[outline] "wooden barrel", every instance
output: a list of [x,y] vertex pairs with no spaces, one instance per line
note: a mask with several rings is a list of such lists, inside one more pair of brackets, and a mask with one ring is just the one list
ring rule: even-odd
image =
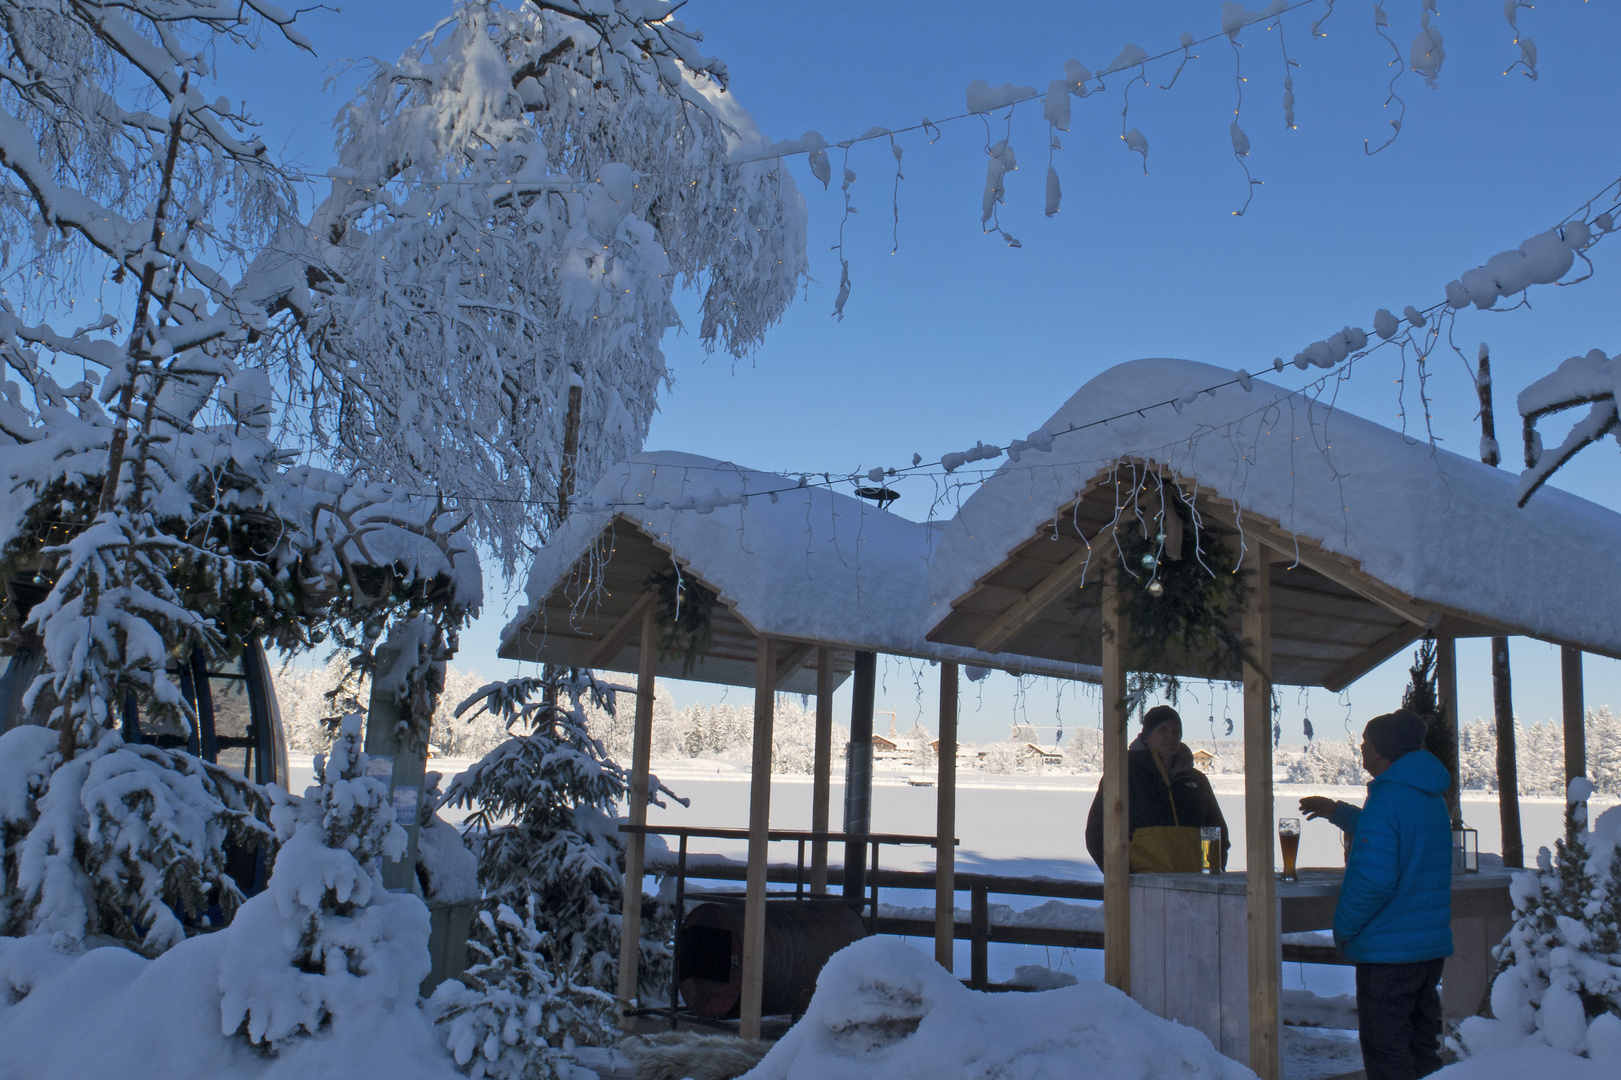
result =
[[[858,912],[839,897],[823,899],[771,900],[766,905],[762,1015],[801,1014],[809,1004],[820,970],[834,953],[866,935],[865,925]],[[676,946],[680,994],[686,1006],[699,1016],[711,1020],[738,1016],[740,1002],[744,909],[741,903],[702,903],[686,915]]]

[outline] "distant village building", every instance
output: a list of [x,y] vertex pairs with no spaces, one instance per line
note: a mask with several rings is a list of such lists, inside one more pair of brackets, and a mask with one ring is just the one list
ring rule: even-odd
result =
[[1061,765],[1064,761],[1063,752],[1055,747],[1051,748],[1045,748],[1033,743],[1027,742],[1020,748],[1021,758],[1034,764],[1049,765]]
[[1205,770],[1215,759],[1215,754],[1208,750],[1202,748],[1193,751],[1192,756],[1195,766],[1201,770]]

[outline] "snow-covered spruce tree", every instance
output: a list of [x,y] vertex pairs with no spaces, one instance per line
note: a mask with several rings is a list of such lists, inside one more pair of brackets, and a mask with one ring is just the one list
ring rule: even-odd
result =
[[1490,1053],[1526,1041],[1543,1043],[1559,1050],[1621,1064],[1621,809],[1610,809],[1588,831],[1585,805],[1593,790],[1586,780],[1576,777],[1569,785],[1565,836],[1539,852],[1536,869],[1516,874],[1511,889],[1516,914],[1512,929],[1497,951],[1498,969],[1490,993],[1491,1019],[1474,1016],[1459,1026],[1457,1048],[1468,1054]]
[[613,995],[577,981],[577,961],[570,962],[551,936],[539,926],[549,921],[536,911],[537,899],[531,894],[521,915],[505,904],[478,913],[478,933],[469,946],[476,959],[466,973],[437,987],[427,1009],[446,1034],[446,1041],[458,1066],[473,1076],[505,1080],[566,1080],[575,1074],[567,1060],[575,1046],[610,1044],[618,1035],[612,1016]]
[[[285,278],[284,262],[310,268],[283,298],[301,333],[263,337],[262,345],[302,392],[313,428],[358,475],[455,490],[474,508],[472,528],[510,573],[559,514],[566,475],[587,486],[604,466],[640,448],[667,373],[659,341],[679,320],[672,298],[678,283],[703,289],[702,342],[746,356],[781,315],[806,271],[804,202],[779,159],[755,160],[769,145],[725,91],[725,65],[698,52],[698,36],[671,17],[676,6],[661,0],[529,0],[508,6],[483,0],[458,0],[449,16],[394,63],[382,63],[339,117],[339,160],[332,193],[314,215],[308,244],[287,243],[263,261],[268,275]],[[577,460],[563,461],[570,391],[581,392]]]
[[[587,731],[586,701],[608,707],[608,692],[584,670],[556,670],[541,678],[524,678],[488,685],[457,708],[458,715],[474,707],[499,715],[508,729],[523,728],[455,779],[447,791],[443,804],[470,810],[463,833],[478,856],[485,910],[493,911],[503,904],[519,911],[535,898],[541,929],[555,944],[561,971],[577,971],[580,982],[610,993],[616,989],[620,916],[623,895],[625,846],[616,826],[617,805],[631,796],[626,773]],[[663,996],[668,990],[673,912],[644,893],[640,971],[642,992]],[[654,782],[643,796],[655,806],[668,791]]]
[[270,815],[282,844],[267,890],[245,902],[229,930],[220,968],[222,1030],[273,1050],[297,1037],[376,1017],[374,1011],[414,1002],[431,966],[428,950],[429,912],[415,895],[388,893],[382,884],[380,859],[401,857],[407,844],[406,831],[398,825],[386,781],[367,775],[368,757],[361,749],[362,718],[353,714],[345,717],[329,755],[317,764],[317,783],[299,800],[280,793]]

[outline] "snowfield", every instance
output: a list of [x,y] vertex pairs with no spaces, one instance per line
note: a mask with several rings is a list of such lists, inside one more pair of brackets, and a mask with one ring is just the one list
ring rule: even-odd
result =
[[[824,970],[811,1010],[751,1075],[752,1080],[815,1078],[1075,1077],[1120,1080],[1166,1076],[1236,1080],[1254,1075],[1244,1066],[1219,1056],[1202,1034],[1153,1016],[1101,982],[1101,952],[992,945],[992,979],[1044,982],[1054,988],[1027,994],[982,994],[966,989],[913,943],[878,937],[849,948]],[[449,1080],[460,1075],[425,1012],[415,1007],[348,1012],[320,1036],[294,1042],[274,1058],[221,1031],[220,969],[231,931],[186,940],[153,961],[116,947],[94,948],[78,956],[58,950],[50,937],[0,938],[0,1079],[69,1080],[106,1075],[137,1080],[275,1080],[385,1077],[389,1080]],[[997,873],[1097,879],[1080,838],[1097,777],[1081,774],[965,774],[959,776],[960,867]],[[1284,1029],[1284,1075],[1292,1080],[1315,1080],[1358,1069],[1349,968],[1286,965],[1285,1019],[1295,1025]],[[685,759],[656,763],[655,770],[693,805],[652,811],[654,823],[731,826],[745,821],[747,768],[735,762]],[[1436,1074],[1444,1080],[1511,1080],[1558,1071],[1565,1080],[1612,1080],[1611,1066],[1537,1048],[1521,1048],[1472,1059]],[[934,789],[908,785],[916,769],[881,770],[874,791],[874,829],[925,834],[933,829]],[[1005,896],[1000,921],[1080,926],[1096,920],[1096,906]],[[808,777],[774,776],[772,825],[808,827],[811,785]],[[1554,800],[1521,799],[1528,850],[1553,840],[1561,806]],[[1242,777],[1215,777],[1215,783],[1235,839],[1234,863],[1242,860]],[[1340,855],[1330,830],[1308,825],[1302,846],[1303,862],[1330,866]],[[1481,828],[1483,849],[1495,840],[1495,797],[1466,796],[1466,816]],[[1301,795],[1321,793],[1359,800],[1359,789],[1279,785],[1279,814]],[[931,862],[925,848],[886,848],[884,866],[923,868]],[[931,896],[892,889],[883,898],[895,906],[927,906]],[[431,764],[450,779],[467,763],[442,757]],[[293,760],[294,786],[308,779],[309,759]],[[773,858],[793,860],[793,845],[776,845]],[[714,841],[715,853],[735,857],[743,853]],[[833,817],[837,821],[843,786],[835,784]],[[968,967],[965,942],[957,967]]]

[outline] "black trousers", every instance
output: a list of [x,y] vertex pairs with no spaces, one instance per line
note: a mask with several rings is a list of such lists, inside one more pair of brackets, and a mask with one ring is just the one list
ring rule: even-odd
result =
[[1362,963],[1356,965],[1356,994],[1359,1019],[1359,1037],[1367,1080],[1416,1080],[1440,1069],[1442,1011],[1438,987],[1444,964],[1443,958],[1398,964]]

